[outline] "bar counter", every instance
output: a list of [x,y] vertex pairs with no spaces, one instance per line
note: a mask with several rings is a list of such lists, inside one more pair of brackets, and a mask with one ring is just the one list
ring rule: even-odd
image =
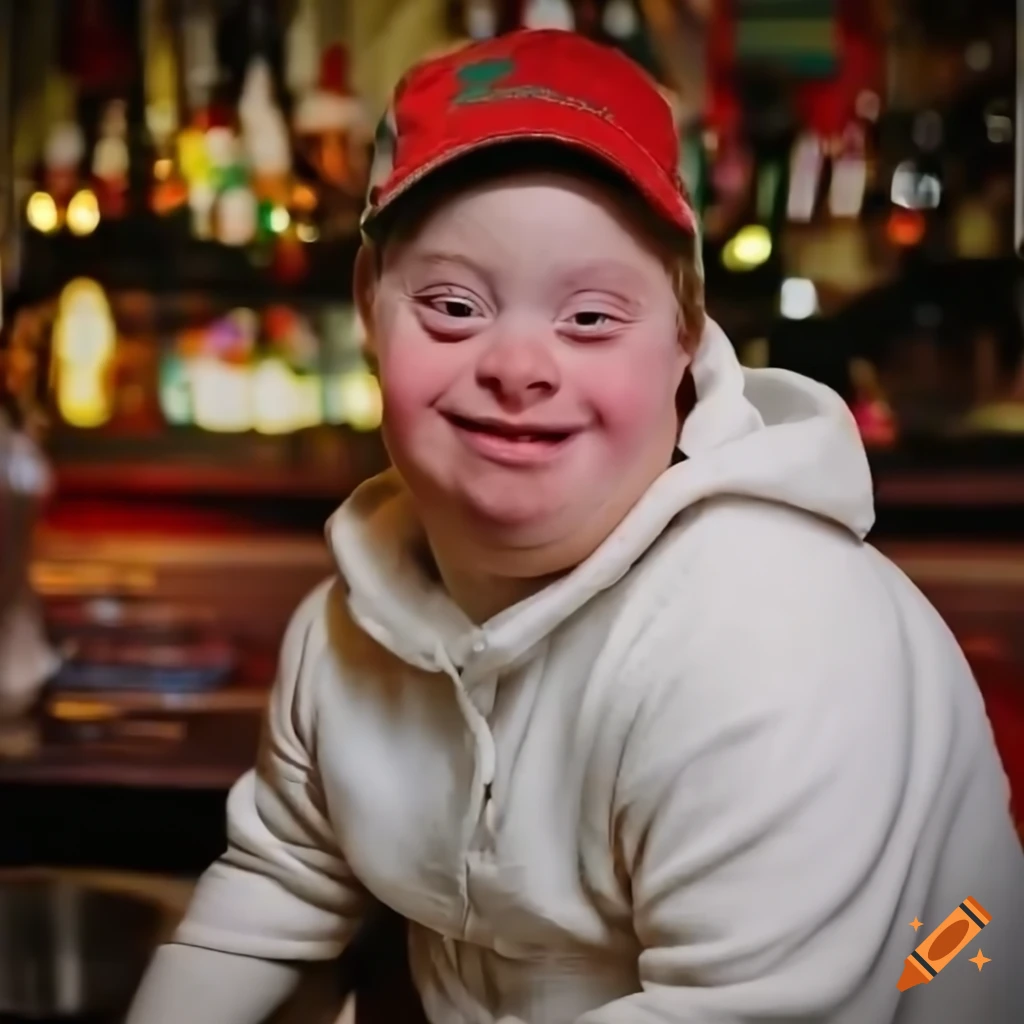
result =
[[[203,694],[101,693],[51,695],[50,704],[77,700],[91,705],[115,705],[117,725],[109,736],[87,741],[35,720],[5,744],[14,753],[0,759],[0,786],[106,787],[222,793],[252,764],[267,692],[273,677],[277,646],[287,618],[304,594],[332,571],[329,556],[320,538],[171,539],[79,538],[64,536],[43,536],[33,576],[44,595],[88,580],[182,602],[211,606],[242,652],[238,673],[228,686]],[[1014,786],[1024,799],[1024,665],[1024,545],[901,542],[879,545],[917,582],[949,622],[970,659],[986,697]]]

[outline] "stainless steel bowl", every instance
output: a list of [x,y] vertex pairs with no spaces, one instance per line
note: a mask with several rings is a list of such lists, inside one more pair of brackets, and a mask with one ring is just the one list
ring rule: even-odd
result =
[[126,1010],[157,942],[165,916],[161,907],[140,897],[109,891],[56,875],[33,877],[0,875],[0,1015],[27,1020],[57,1020],[114,1019]]

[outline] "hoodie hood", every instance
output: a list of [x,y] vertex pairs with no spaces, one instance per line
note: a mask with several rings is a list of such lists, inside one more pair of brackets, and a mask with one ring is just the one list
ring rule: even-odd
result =
[[854,419],[844,401],[832,390],[798,374],[776,369],[745,370],[720,326],[709,320],[692,367],[697,400],[681,431],[679,446],[688,459],[666,470],[595,553],[572,572],[478,628],[449,600],[423,563],[423,534],[412,499],[393,469],[361,485],[328,522],[327,537],[348,590],[349,609],[364,631],[408,663],[431,670],[464,665],[472,652],[474,674],[503,671],[590,600],[622,578],[679,513],[715,495],[747,497],[785,505],[828,519],[863,539],[874,519],[872,484],[867,458]]

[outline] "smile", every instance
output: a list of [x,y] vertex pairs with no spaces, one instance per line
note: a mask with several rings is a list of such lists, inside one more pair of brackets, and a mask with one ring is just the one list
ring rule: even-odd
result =
[[564,448],[579,432],[578,428],[558,427],[536,424],[517,424],[493,420],[480,420],[449,413],[444,416],[455,429],[461,440],[475,452],[492,461],[512,465],[534,464],[545,461],[561,453]]

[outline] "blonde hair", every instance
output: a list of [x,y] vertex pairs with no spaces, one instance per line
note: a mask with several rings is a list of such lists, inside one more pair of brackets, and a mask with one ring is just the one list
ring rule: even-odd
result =
[[460,190],[490,177],[500,177],[516,171],[536,169],[559,170],[596,181],[612,192],[633,223],[651,242],[660,254],[670,275],[680,312],[680,340],[689,354],[695,352],[705,325],[704,283],[699,254],[700,238],[681,232],[658,215],[630,181],[600,160],[556,142],[514,141],[481,149],[426,177],[371,222],[366,232],[379,262],[385,246],[411,238],[440,204]]

